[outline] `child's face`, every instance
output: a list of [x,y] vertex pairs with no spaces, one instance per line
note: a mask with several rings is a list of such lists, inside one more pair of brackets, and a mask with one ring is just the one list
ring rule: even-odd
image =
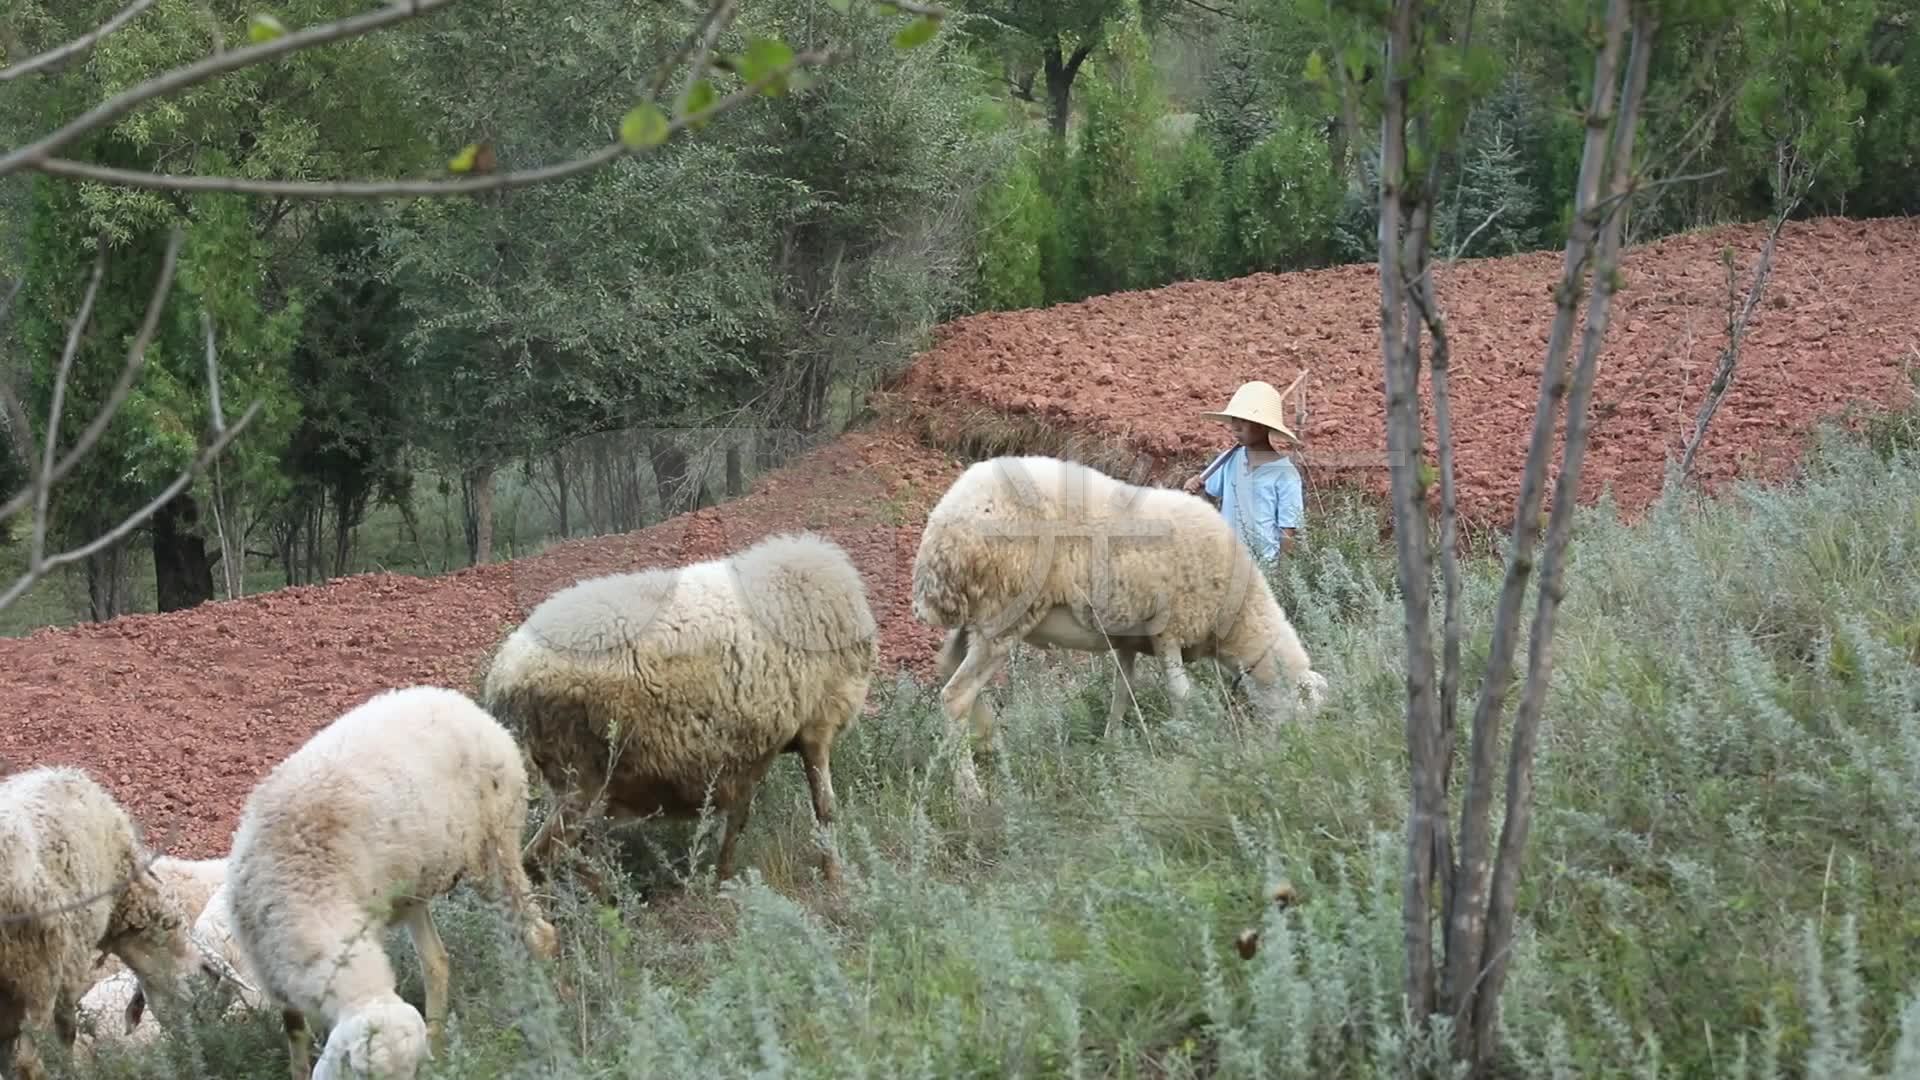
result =
[[1229,419],[1229,426],[1238,444],[1247,447],[1264,447],[1270,445],[1268,427],[1240,418]]

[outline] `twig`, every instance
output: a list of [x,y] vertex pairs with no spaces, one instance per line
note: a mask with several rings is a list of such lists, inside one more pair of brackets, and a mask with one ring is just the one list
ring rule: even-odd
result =
[[[1737,366],[1741,344],[1770,278],[1778,237],[1787,219],[1800,202],[1808,185],[1802,182],[1793,186],[1787,199],[1773,219],[1758,259],[1744,305],[1736,316],[1734,310],[1734,284],[1732,261],[1728,259],[1728,338],[1692,431],[1685,444],[1678,472],[1678,480],[1683,483],[1690,474],[1698,451],[1703,443],[1711,421],[1730,388]],[[1810,176],[1797,168],[1798,156],[1794,153],[1795,167],[1781,169],[1783,176],[1790,172],[1797,178]]]
[[1476,227],[1469,233],[1465,239],[1458,242],[1449,253],[1448,259],[1449,263],[1457,262],[1461,256],[1470,246],[1473,240],[1484,230],[1489,227],[1501,212],[1507,208],[1504,200]]
[[53,385],[41,465],[36,471],[32,486],[34,509],[33,531],[28,565],[37,565],[44,555],[47,520],[47,508],[52,486],[51,478],[67,382],[81,337],[89,320],[104,271],[105,255],[104,243],[97,254],[90,281],[72,325],[57,368]]
[[[135,878],[150,873],[152,864],[160,858],[178,832],[179,828],[177,821],[169,828],[160,845],[145,846],[144,854],[129,873],[117,879],[110,885],[79,898],[53,907],[26,911],[0,913],[0,927],[45,919],[80,910],[116,895],[128,887]],[[136,841],[144,846],[144,838],[139,836],[140,826],[135,823]]]
[[0,82],[5,82],[45,68],[54,67],[89,49],[154,4],[155,0],[134,0],[128,6],[94,29],[62,45],[0,70]]

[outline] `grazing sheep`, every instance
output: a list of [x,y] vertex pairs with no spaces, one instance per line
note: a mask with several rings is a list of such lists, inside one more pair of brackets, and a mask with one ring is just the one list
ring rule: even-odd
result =
[[[81,1032],[75,1050],[88,1052],[96,1038],[140,1044],[149,1043],[160,1031],[158,1019],[145,1011],[145,996],[135,976],[113,954],[103,954],[95,964],[95,981],[78,1003],[78,1011],[93,1030]],[[202,973],[224,990],[229,990],[239,976],[229,957],[210,952],[197,925],[214,894],[223,886],[226,870],[226,858],[191,860],[162,855],[150,864],[162,892],[178,906],[185,921],[193,927],[190,934]]]
[[161,888],[129,813],[99,784],[77,767],[51,766],[20,772],[0,783],[0,1071],[22,1080],[39,1080],[47,1074],[35,1046],[24,1035],[29,1028],[53,1031],[70,1050],[77,1040],[77,1004],[89,984],[95,955],[102,949],[121,959],[147,990],[161,990],[163,1015],[192,994],[198,968],[185,917]]
[[[150,867],[163,892],[178,906],[188,925],[192,925],[214,892],[225,880],[226,858],[191,860],[165,855],[153,858]],[[127,970],[118,958],[107,952],[97,955],[94,971],[96,986],[123,973]]]
[[[466,696],[448,688],[415,686],[381,693],[341,715],[273,769],[250,794],[233,837],[227,885],[209,907],[230,916],[234,938],[264,997],[282,1010],[294,1080],[308,1077],[309,1016],[332,1026],[312,1075],[317,1080],[338,1075],[412,1077],[422,1058],[443,1046],[450,961],[430,915],[429,902],[463,880],[505,898],[536,955],[552,956],[556,935],[535,904],[518,852],[527,806],[526,774],[517,744],[500,724]],[[394,924],[405,924],[422,963],[426,981],[425,1018],[396,994],[394,972],[379,935]]]
[[[1327,688],[1244,543],[1221,514],[1201,498],[1175,490],[1132,485],[1080,463],[1038,455],[978,461],[961,474],[929,514],[912,570],[914,615],[926,624],[950,628],[939,654],[943,705],[953,726],[970,715],[978,737],[991,739],[992,717],[979,696],[1019,640],[1039,647],[1116,653],[1123,677],[1116,679],[1108,717],[1109,735],[1125,711],[1126,682],[1136,656],[1149,651],[1162,659],[1176,710],[1184,711],[1190,685],[1183,665],[1196,660],[1230,661],[1253,679],[1252,695],[1264,713],[1276,719],[1292,714],[1301,694],[1309,711],[1318,709]],[[970,759],[964,755],[957,782],[964,797],[981,795]]]
[[[801,755],[817,824],[830,834],[836,802],[829,768],[832,742],[859,717],[878,658],[877,627],[859,574],[839,546],[813,533],[772,536],[725,559],[583,580],[543,600],[501,646],[488,673],[482,698],[504,721],[521,729],[529,756],[560,798],[527,849],[528,860],[543,864],[554,845],[579,832],[586,812],[603,793],[607,810],[619,822],[655,813],[694,817],[708,797],[727,820],[716,863],[719,878],[732,877],[736,842],[749,817],[754,790],[781,752]],[[825,878],[837,880],[837,864],[829,849],[821,861]]]

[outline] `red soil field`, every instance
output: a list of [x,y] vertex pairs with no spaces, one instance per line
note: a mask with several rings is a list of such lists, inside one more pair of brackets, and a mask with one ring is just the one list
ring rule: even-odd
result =
[[[921,518],[963,464],[922,440],[926,432],[987,419],[1097,438],[1173,477],[1227,445],[1222,428],[1196,414],[1222,405],[1240,380],[1263,377],[1282,387],[1308,367],[1308,484],[1352,483],[1383,492],[1383,467],[1333,468],[1335,454],[1383,462],[1377,294],[1371,265],[1306,273],[1186,284],[1037,311],[982,314],[953,322],[880,400],[902,404],[905,416],[836,438],[762,480],[748,496],[631,534],[569,541],[532,557],[429,579],[383,574],[0,640],[0,775],[44,762],[87,765],[131,809],[162,851],[193,857],[223,853],[243,797],[270,767],[337,714],[383,689],[425,681],[473,691],[493,646],[540,598],[580,577],[725,555],[777,529],[819,528],[844,546],[864,574],[882,631],[883,668],[928,678],[937,634],[912,619],[907,582]],[[1768,296],[1744,343],[1740,372],[1696,466],[1708,481],[1788,472],[1812,424],[1851,403],[1884,408],[1905,402],[1903,360],[1920,361],[1920,222],[1824,219],[1784,229]],[[1624,512],[1641,510],[1658,492],[1663,461],[1688,431],[1725,337],[1725,280],[1718,251],[1729,244],[1744,274],[1764,239],[1760,227],[1731,227],[1668,239],[1628,253],[1625,292],[1616,299],[1595,398],[1600,414],[1580,495],[1589,502],[1609,483]],[[1549,253],[1444,267],[1436,277],[1453,338],[1456,434],[1462,511],[1501,524],[1516,493],[1561,256]]]

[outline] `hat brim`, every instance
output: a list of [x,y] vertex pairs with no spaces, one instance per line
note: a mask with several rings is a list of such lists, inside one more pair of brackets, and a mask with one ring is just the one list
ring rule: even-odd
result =
[[1295,443],[1301,442],[1300,437],[1284,424],[1276,424],[1267,419],[1224,411],[1204,411],[1200,415],[1207,418],[1219,420],[1244,420],[1248,422],[1258,424],[1280,433]]

